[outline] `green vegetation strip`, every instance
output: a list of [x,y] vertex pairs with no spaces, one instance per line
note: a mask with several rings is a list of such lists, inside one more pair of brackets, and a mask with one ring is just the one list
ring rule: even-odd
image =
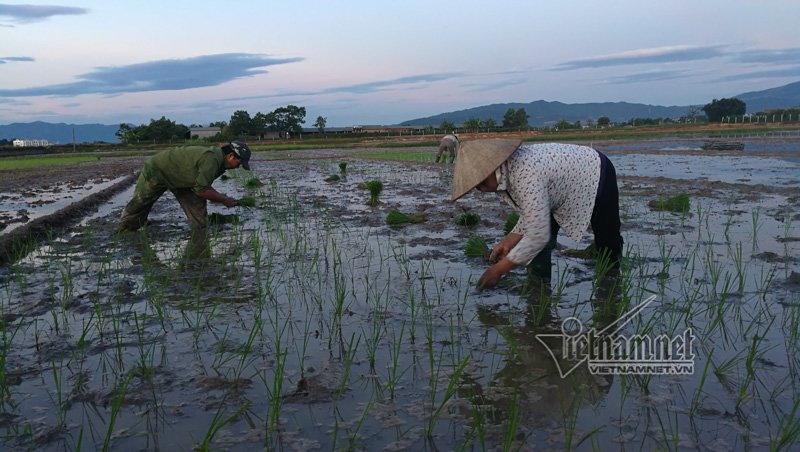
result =
[[52,156],[21,157],[17,158],[4,158],[0,159],[0,170],[23,169],[38,167],[60,165],[92,161],[96,161],[100,158],[96,156],[57,155]]
[[354,157],[361,158],[374,158],[399,160],[425,162],[435,162],[435,152],[415,151],[396,151],[388,150],[386,151],[368,151],[358,152],[354,154]]

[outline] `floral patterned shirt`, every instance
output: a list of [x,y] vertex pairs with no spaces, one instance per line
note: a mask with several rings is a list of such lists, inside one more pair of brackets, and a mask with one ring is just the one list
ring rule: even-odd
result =
[[496,172],[498,184],[497,192],[512,207],[520,213],[520,219],[512,232],[522,235],[523,239],[508,253],[507,258],[518,265],[527,264],[545,247],[550,238],[550,213],[573,240],[580,241],[589,226],[599,183],[601,161],[598,153],[593,148],[571,144],[544,143],[524,145],[517,149]]

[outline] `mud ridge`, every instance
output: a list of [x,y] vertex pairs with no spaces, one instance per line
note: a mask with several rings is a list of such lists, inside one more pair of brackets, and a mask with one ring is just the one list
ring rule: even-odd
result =
[[0,237],[0,265],[6,265],[22,258],[31,250],[33,245],[49,236],[57,235],[67,228],[77,223],[85,216],[96,211],[98,205],[108,200],[113,196],[130,186],[137,178],[138,174],[131,174],[121,181],[105,189],[90,195],[63,208],[51,214],[43,216],[15,229]]

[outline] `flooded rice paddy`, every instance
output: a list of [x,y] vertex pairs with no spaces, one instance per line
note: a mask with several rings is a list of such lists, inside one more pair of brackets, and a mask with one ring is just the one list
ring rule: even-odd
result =
[[[214,186],[224,193],[255,196],[258,205],[252,209],[210,206],[210,213],[237,215],[211,228],[211,258],[197,258],[187,246],[188,229],[177,201],[167,193],[155,207],[146,230],[117,236],[116,219],[132,190],[120,194],[64,236],[55,237],[20,260],[0,269],[0,343],[0,427],[3,449],[236,450],[408,450],[501,449],[700,450],[793,449],[800,438],[800,170],[792,158],[610,153],[619,175],[625,258],[619,272],[573,253],[590,245],[591,233],[580,244],[560,236],[549,283],[529,279],[521,268],[492,290],[476,292],[475,283],[487,264],[463,253],[468,238],[479,237],[491,245],[500,240],[510,209],[494,194],[471,193],[457,203],[450,203],[451,166],[346,158],[346,172],[341,172],[338,159],[254,160],[254,173],[265,185],[247,189],[250,174],[238,170]],[[656,345],[646,351],[634,346],[614,361],[591,355],[569,356],[563,344],[593,331],[609,338]],[[680,213],[651,210],[649,201],[682,193],[689,195],[690,210]],[[425,216],[424,223],[388,227],[386,217],[392,210]],[[370,193],[359,185],[377,178],[384,186],[375,207],[367,205]],[[473,229],[455,224],[466,211],[481,216]]]

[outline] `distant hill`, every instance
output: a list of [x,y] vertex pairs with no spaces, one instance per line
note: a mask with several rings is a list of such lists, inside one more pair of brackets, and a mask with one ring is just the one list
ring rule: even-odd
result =
[[785,108],[790,108],[800,106],[800,82],[796,82],[790,84],[761,91],[749,92],[734,96],[746,103],[748,113],[757,113],[772,109]]
[[[600,117],[607,116],[614,122],[626,122],[634,118],[678,118],[700,108],[706,104],[691,106],[657,106],[644,104],[621,102],[587,103],[569,104],[541,100],[528,103],[511,103],[495,104],[439,114],[432,116],[404,121],[399,125],[439,125],[445,120],[458,125],[471,118],[487,119],[491,118],[501,125],[505,112],[510,108],[524,108],[530,116],[529,121],[530,126],[543,126],[553,124],[563,119],[573,123],[577,121],[596,120]],[[777,108],[788,108],[800,105],[800,81],[776,88],[730,96],[745,101],[749,114]],[[712,102],[710,98],[706,103]]]
[[119,124],[114,125],[92,124],[80,124],[50,123],[38,121],[29,123],[14,123],[6,125],[0,125],[0,139],[44,139],[53,144],[68,144],[73,143],[73,135],[75,143],[91,143],[95,142],[118,143],[119,139],[114,135],[119,129]]
[[553,124],[563,119],[570,122],[593,120],[605,115],[610,118],[612,122],[625,122],[633,118],[676,118],[684,116],[693,108],[689,106],[675,106],[669,107],[621,102],[567,104],[560,102],[539,101],[527,103],[511,103],[495,104],[440,114],[433,116],[405,121],[401,125],[439,125],[445,120],[455,124],[461,124],[471,118],[478,118],[482,120],[493,118],[498,124],[502,124],[504,114],[510,108],[516,109],[523,108],[530,115],[529,122],[530,126],[543,126]]

